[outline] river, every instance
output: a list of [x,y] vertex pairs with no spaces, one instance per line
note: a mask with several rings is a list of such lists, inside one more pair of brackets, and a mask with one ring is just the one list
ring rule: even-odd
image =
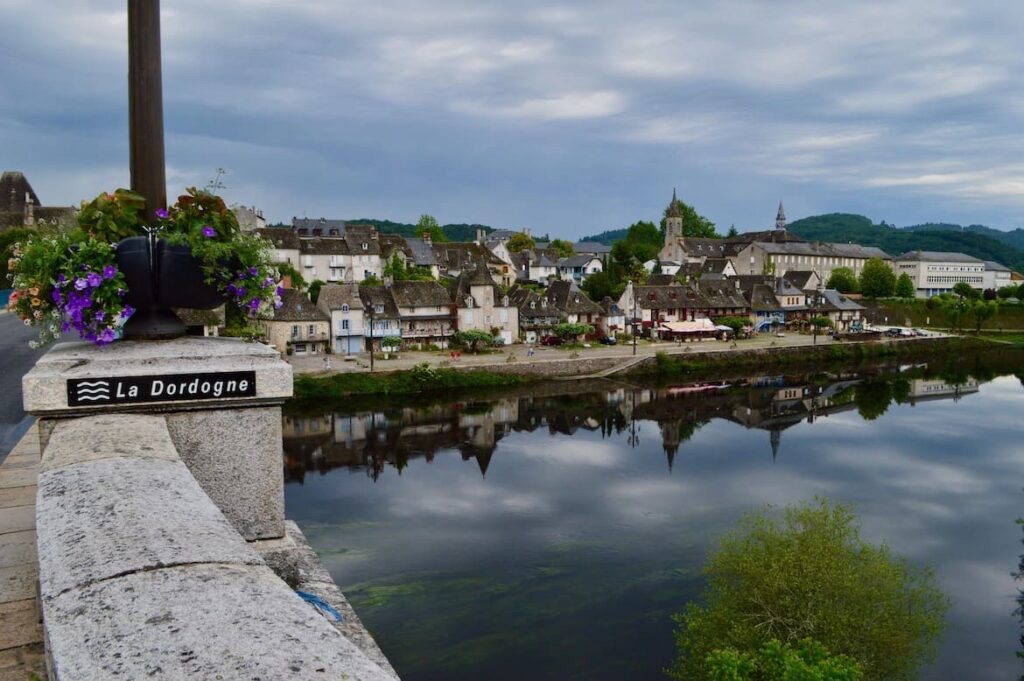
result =
[[700,594],[704,556],[746,511],[822,497],[853,505],[869,541],[884,542],[915,564],[931,566],[952,603],[938,658],[921,672],[924,679],[1008,679],[1022,672],[1015,572],[1024,547],[1017,518],[1024,517],[1023,354],[1005,353],[938,366],[862,367],[812,374],[731,377],[695,385],[547,384],[486,396],[438,401],[400,399],[341,405],[316,414],[287,412],[284,421],[286,505],[403,679],[661,679],[673,655],[672,614]]

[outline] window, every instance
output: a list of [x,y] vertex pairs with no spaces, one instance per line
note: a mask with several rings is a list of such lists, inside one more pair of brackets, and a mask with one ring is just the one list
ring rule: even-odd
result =
[[374,305],[374,309],[375,313],[383,313],[384,311],[384,307],[382,304]]
[[364,242],[362,244],[362,250],[367,251],[368,249],[368,243]]
[[341,321],[341,330],[346,331],[350,328],[348,319],[345,319]]
[[299,337],[299,326],[297,325],[293,325],[291,334],[293,339]]
[[315,325],[310,324],[309,326],[308,324],[308,333],[311,337],[315,334]]
[[341,307],[341,311],[344,313],[348,313],[350,310],[350,308],[348,304],[343,304]]

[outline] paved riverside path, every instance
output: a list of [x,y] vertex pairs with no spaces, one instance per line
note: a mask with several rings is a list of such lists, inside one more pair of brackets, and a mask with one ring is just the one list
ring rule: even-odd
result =
[[[375,361],[375,371],[407,370],[418,364],[426,362],[433,367],[445,366],[486,368],[490,366],[507,366],[510,354],[518,365],[534,362],[571,360],[576,352],[579,359],[617,357],[624,360],[601,375],[610,375],[623,370],[633,363],[633,349],[630,343],[613,346],[604,346],[594,342],[590,348],[581,348],[574,351],[542,346],[534,347],[535,355],[529,358],[527,345],[517,344],[487,354],[475,355],[464,353],[458,361],[452,362],[447,351],[439,352],[402,351],[398,359],[380,360]],[[670,341],[638,343],[636,357],[641,358],[653,357],[657,353],[694,355],[770,348],[803,347],[815,345],[815,338],[811,335],[788,333],[782,337],[765,334],[733,343],[714,340],[678,344]],[[368,355],[361,353],[356,361],[347,361],[340,355],[287,356],[296,373],[324,373],[326,369],[325,357],[330,357],[330,373],[368,372]],[[816,345],[851,345],[851,342],[838,342],[826,335],[818,335]],[[929,337],[942,337],[946,335],[934,332]]]
[[42,628],[37,604],[38,584],[38,566],[36,548],[35,515],[36,489],[40,456],[37,427],[33,426],[13,449],[0,466],[0,681],[26,681],[33,672],[39,679],[46,679]]
[[38,330],[25,326],[17,316],[9,312],[0,310],[0,460],[18,441],[33,419],[25,414],[22,408],[21,378],[32,368],[36,362],[49,348],[31,349],[27,343],[38,336]]

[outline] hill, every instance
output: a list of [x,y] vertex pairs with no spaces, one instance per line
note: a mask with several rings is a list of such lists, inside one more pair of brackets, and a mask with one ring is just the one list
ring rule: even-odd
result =
[[982,225],[974,225],[962,226],[957,224],[943,223],[926,223],[901,228],[910,231],[950,231],[974,233],[989,237],[997,240],[1019,250],[1024,250],[1024,229],[1019,228],[1009,231],[995,229]]
[[932,228],[922,225],[909,229],[901,229],[885,224],[874,224],[868,217],[852,214],[835,213],[804,218],[790,223],[787,228],[808,241],[850,242],[868,246],[875,246],[895,256],[911,250],[957,251],[985,260],[993,260],[1019,271],[1024,271],[1024,251],[979,231],[951,229],[941,225]]
[[[357,224],[367,224],[374,225],[381,233],[396,234],[406,237],[416,237],[416,225],[407,223],[399,223],[387,220],[364,218],[359,219],[346,219],[346,222]],[[486,232],[491,232],[496,229],[485,225],[460,223],[442,225],[441,229],[450,241],[461,242],[472,241],[476,239],[478,229],[482,229]]]
[[578,241],[583,242],[588,242],[592,241],[607,245],[611,245],[615,242],[624,239],[628,233],[628,228],[622,228],[624,229],[609,230],[590,236],[581,237]]

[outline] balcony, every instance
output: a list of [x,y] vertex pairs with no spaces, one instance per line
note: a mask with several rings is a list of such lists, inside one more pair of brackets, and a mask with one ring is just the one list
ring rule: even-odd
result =
[[316,333],[312,334],[304,334],[294,335],[288,339],[288,343],[297,343],[325,341],[329,340],[329,334],[325,333]]

